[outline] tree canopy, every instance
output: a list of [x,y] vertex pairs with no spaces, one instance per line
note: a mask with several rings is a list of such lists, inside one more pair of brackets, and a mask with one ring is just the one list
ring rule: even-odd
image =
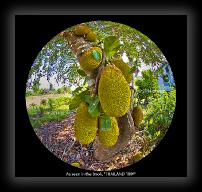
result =
[[[30,70],[27,83],[27,88],[31,88],[39,82],[41,77],[45,77],[49,83],[52,76],[55,80],[59,85],[59,82],[66,85],[70,86],[72,85],[76,87],[80,86],[84,79],[81,73],[79,73],[79,68],[78,61],[65,39],[61,34],[62,32],[48,42],[42,49],[37,56]],[[139,31],[123,24],[106,21],[94,21],[86,23],[96,34],[99,39],[91,44],[98,44],[102,47],[104,47],[104,39],[110,36],[116,36],[120,42],[120,46],[117,53],[116,53],[115,57],[123,56],[124,53],[127,56],[130,66],[135,66],[135,70],[143,64],[153,67],[156,66],[161,66],[162,64],[167,62],[164,56],[160,50],[155,43],[146,36]],[[63,31],[67,32],[71,30],[73,26]]]

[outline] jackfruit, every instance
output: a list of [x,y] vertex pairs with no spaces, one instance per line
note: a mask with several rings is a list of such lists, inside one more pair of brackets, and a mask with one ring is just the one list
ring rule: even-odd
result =
[[141,107],[139,106],[135,107],[134,106],[133,113],[133,118],[135,126],[139,126],[140,122],[141,123],[143,119],[143,111]]
[[119,133],[119,129],[117,121],[115,117],[111,117],[111,125],[110,129],[104,130],[103,130],[100,128],[99,127],[98,136],[99,140],[102,145],[106,147],[110,147],[116,144],[116,143],[118,139]]
[[93,42],[96,41],[97,37],[95,33],[92,31],[88,33],[87,32],[86,39]]
[[132,79],[132,74],[129,73],[130,69],[130,66],[126,63],[120,58],[118,59],[112,61],[112,62],[115,66],[121,70],[127,82],[130,83]]
[[139,153],[135,154],[135,156],[133,157],[135,161],[138,161],[142,159],[143,158],[143,154],[141,152],[137,152]]
[[85,24],[79,24],[81,25],[77,25],[74,30],[74,33],[78,36],[83,36],[90,32],[91,31],[89,27]]
[[86,103],[82,102],[79,106],[77,110],[77,112],[74,124],[75,136],[78,141],[82,144],[89,144],[94,141],[95,137],[96,138],[98,123],[98,118],[92,118],[88,112],[88,107]]
[[80,163],[76,162],[71,163],[72,166],[80,168],[78,167],[80,167]]
[[81,56],[79,60],[80,65],[83,70],[87,73],[90,72],[95,69],[99,66],[102,60],[102,49],[98,47],[93,47],[89,49],[84,52]]
[[116,67],[112,65],[108,65],[102,70],[101,75],[98,87],[98,94],[102,109],[108,116],[115,117],[120,117],[126,114],[126,113],[129,109],[130,105],[130,101],[131,93],[129,85],[123,75],[121,71]]

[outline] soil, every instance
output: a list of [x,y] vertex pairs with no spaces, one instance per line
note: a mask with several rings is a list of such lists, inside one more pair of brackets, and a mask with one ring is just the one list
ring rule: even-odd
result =
[[143,142],[141,132],[137,132],[129,142],[126,148],[122,152],[118,154],[108,163],[99,161],[94,158],[93,153],[93,142],[87,145],[83,145],[79,143],[76,139],[74,135],[74,128],[73,130],[75,115],[73,111],[68,117],[61,121],[50,122],[35,129],[36,134],[44,145],[48,148],[47,149],[63,161],[69,164],[76,162],[79,163],[81,169],[96,171],[107,171],[115,169],[119,169],[131,165],[137,161],[133,158],[139,151],[143,147]]

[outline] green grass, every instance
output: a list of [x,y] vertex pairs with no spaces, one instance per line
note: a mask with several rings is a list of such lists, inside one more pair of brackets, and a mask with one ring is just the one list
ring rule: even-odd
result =
[[48,101],[46,105],[41,105],[33,106],[29,107],[28,112],[29,117],[31,124],[33,127],[35,129],[42,125],[52,121],[60,121],[67,117],[69,113],[69,107],[67,99],[63,97],[59,98],[53,99],[51,99],[54,103],[54,105],[49,105]]

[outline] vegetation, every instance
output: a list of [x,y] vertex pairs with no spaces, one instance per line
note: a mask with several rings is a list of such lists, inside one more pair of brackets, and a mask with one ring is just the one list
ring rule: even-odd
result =
[[67,97],[60,97],[58,98],[45,100],[46,99],[41,100],[41,104],[39,105],[32,104],[28,109],[29,118],[32,126],[34,127],[32,128],[37,128],[42,125],[48,122],[53,121],[59,121],[63,119],[68,116],[69,112],[69,105],[68,107],[69,98]]

